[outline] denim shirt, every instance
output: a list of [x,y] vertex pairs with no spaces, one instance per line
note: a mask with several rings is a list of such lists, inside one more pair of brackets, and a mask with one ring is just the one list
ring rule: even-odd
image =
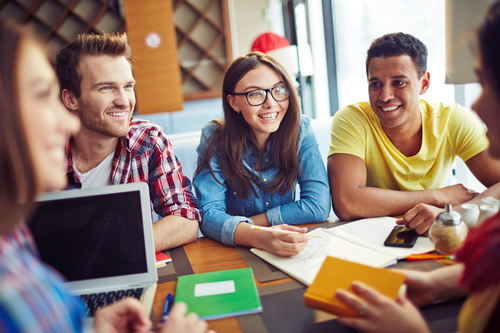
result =
[[[253,223],[249,217],[260,214],[265,212],[270,225],[288,224],[293,225],[321,222],[325,221],[329,216],[331,204],[327,174],[309,118],[301,116],[298,150],[300,169],[295,185],[300,185],[300,199],[296,200],[294,190],[284,194],[266,191],[253,184],[257,197],[251,190],[247,199],[243,200],[238,197],[236,192],[226,184],[218,163],[218,154],[214,155],[210,163],[215,176],[223,185],[216,181],[208,169],[202,170],[195,178],[193,183],[202,213],[201,229],[204,235],[222,242],[226,245],[234,245],[234,233],[238,224],[242,222]],[[271,162],[271,166],[263,171],[256,171],[257,156],[250,151],[243,160],[244,167],[264,182],[270,182],[277,174],[277,169],[273,165],[270,146],[268,144],[263,163],[266,168]],[[202,129],[200,144],[197,150],[200,158],[206,154],[207,146],[215,124],[211,123]]]

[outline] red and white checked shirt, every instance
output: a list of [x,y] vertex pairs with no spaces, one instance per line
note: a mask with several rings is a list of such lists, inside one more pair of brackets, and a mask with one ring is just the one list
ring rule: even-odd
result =
[[[172,145],[160,127],[152,122],[135,118],[131,118],[129,131],[127,136],[120,138],[113,159],[110,185],[138,182],[146,182],[149,186],[151,199],[154,211],[160,216],[175,215],[201,222],[201,216],[196,204],[196,200],[191,189],[191,181],[181,173],[181,165],[174,153]],[[81,189],[81,184],[73,168],[70,139],[67,149],[67,165],[68,189]]]

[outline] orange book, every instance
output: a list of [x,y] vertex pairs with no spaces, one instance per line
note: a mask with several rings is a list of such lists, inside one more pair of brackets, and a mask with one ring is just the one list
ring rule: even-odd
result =
[[304,301],[306,306],[341,316],[356,317],[360,316],[359,312],[350,307],[336,298],[334,293],[338,289],[343,289],[351,291],[351,283],[355,280],[360,281],[374,288],[392,299],[396,300],[399,291],[405,280],[405,275],[396,271],[368,266],[348,261],[333,257],[327,256],[319,272],[314,281],[307,289],[304,295]]

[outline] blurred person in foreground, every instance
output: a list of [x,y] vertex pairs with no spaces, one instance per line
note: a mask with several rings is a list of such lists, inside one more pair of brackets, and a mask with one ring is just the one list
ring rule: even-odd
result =
[[[60,100],[58,80],[43,47],[32,34],[15,24],[0,19],[0,44],[4,48],[0,55],[0,118],[0,139],[2,143],[0,150],[0,258],[0,332],[82,332],[85,328],[83,303],[66,288],[62,277],[54,270],[40,261],[39,255],[31,234],[24,222],[33,209],[35,197],[42,192],[64,188],[67,182],[64,172],[66,165],[65,149],[69,136],[75,134],[80,128],[80,121],[65,109]],[[97,332],[150,332],[152,325],[149,317],[136,299],[126,298],[98,311],[94,317],[93,330]],[[193,314],[183,317],[187,307],[183,304],[173,308],[167,324],[161,327],[162,332],[205,332],[208,325]]]

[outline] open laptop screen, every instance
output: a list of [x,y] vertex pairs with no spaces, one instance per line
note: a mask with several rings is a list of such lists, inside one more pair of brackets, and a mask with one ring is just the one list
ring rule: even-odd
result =
[[69,281],[76,281],[117,276],[147,272],[147,265],[143,231],[140,195],[139,191],[126,192],[60,199],[39,202],[35,215],[27,222],[33,234],[42,260],[56,269]]

